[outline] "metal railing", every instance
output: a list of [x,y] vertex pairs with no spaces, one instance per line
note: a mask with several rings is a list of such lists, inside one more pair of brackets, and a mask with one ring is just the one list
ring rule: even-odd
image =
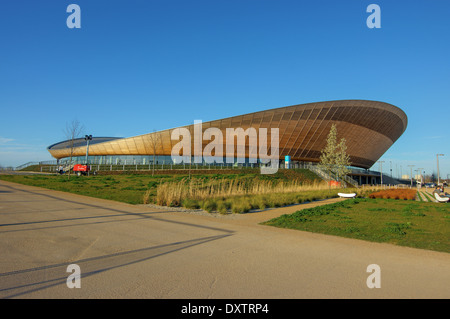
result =
[[28,162],[26,163],[16,167],[15,170],[20,170],[28,167],[34,165],[39,165],[39,162]]
[[[319,167],[318,165],[308,164],[304,166],[318,175],[323,179],[327,181],[336,180],[337,180],[337,175],[332,172],[327,172]],[[347,175],[346,175],[340,178],[347,184],[354,186],[358,186],[360,184],[359,183],[349,176]]]
[[[243,165],[225,164],[190,164],[155,164],[153,167],[153,164],[117,164],[89,164],[91,171],[147,171],[176,170],[231,170],[238,170],[242,169],[251,168],[259,169],[259,166],[247,164]],[[62,166],[63,171],[67,171],[75,165],[62,164],[60,165],[41,165],[37,171],[44,172],[58,172]]]
[[[229,163],[220,163],[208,164],[204,163],[200,164],[191,164],[187,163],[183,164],[164,163],[160,164],[146,163],[148,164],[138,163],[125,163],[121,164],[90,164],[91,168],[91,171],[143,171],[178,170],[207,170],[212,169],[216,170],[225,169],[231,169],[235,170],[246,168],[259,168],[260,164],[246,163],[237,164]],[[67,171],[73,167],[69,165],[65,162],[58,164],[56,160],[51,161],[29,162],[15,168],[15,170],[20,170],[33,165],[39,166],[37,172],[56,173],[60,170],[60,166],[63,166],[63,170]],[[295,165],[296,168],[308,169],[313,172],[326,181],[337,180],[335,173],[330,174],[318,166],[317,163],[304,162],[300,162]],[[350,173],[340,179],[347,184],[355,186],[360,185],[357,181],[349,176],[353,174],[366,174],[378,177],[382,174],[380,172],[357,168],[349,167]],[[279,170],[284,169],[282,165],[280,165]]]
[[37,166],[46,165],[56,165],[57,163],[57,161],[55,160],[50,160],[52,161],[48,161],[32,162],[28,162],[19,166],[15,167],[15,170],[21,170],[30,166],[37,165]]

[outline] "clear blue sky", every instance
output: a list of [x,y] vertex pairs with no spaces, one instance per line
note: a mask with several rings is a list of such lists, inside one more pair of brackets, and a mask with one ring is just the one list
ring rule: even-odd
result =
[[[16,166],[29,161],[52,160],[46,149],[48,145],[65,139],[63,132],[67,122],[77,119],[86,127],[86,133],[96,136],[117,136],[128,137],[191,123],[196,119],[207,121],[272,108],[319,101],[346,99],[364,99],[382,101],[398,106],[406,112],[409,122],[407,130],[383,156],[383,171],[387,171],[391,161],[394,173],[402,167],[402,173],[409,173],[408,165],[424,168],[427,174],[436,171],[436,153],[446,154],[440,158],[441,177],[450,174],[449,114],[450,88],[450,2],[434,0],[383,1],[343,0],[317,1],[253,0],[163,1],[43,0],[3,1],[0,7],[0,166]],[[73,2],[81,7],[81,29],[68,29],[66,7]],[[366,8],[373,2],[381,7],[381,29],[368,29]]]

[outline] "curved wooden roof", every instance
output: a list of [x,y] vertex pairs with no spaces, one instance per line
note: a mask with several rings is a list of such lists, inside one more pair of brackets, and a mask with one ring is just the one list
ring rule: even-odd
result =
[[[286,155],[290,155],[293,160],[318,162],[332,124],[336,125],[339,139],[346,138],[347,152],[354,167],[370,168],[404,132],[407,126],[407,116],[401,109],[393,105],[383,102],[363,100],[340,100],[296,105],[271,109],[202,123],[203,131],[210,127],[215,127],[221,130],[225,139],[225,128],[241,128],[246,129],[253,126],[256,130],[260,128],[279,128],[279,154],[281,160]],[[89,146],[89,155],[154,155],[171,155],[172,148],[178,141],[171,140],[171,134],[175,128],[133,137],[113,140],[95,144]],[[54,158],[61,158],[70,156],[70,149],[48,149]],[[86,147],[81,146],[74,149],[74,156],[85,156]],[[190,130],[193,139],[194,125],[183,126]],[[211,141],[205,140],[202,149]]]

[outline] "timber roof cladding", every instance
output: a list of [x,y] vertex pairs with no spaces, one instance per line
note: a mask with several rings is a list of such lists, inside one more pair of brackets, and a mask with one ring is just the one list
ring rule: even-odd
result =
[[[72,147],[81,147],[86,146],[86,141],[84,137],[82,138],[78,138],[71,140],[67,140],[50,145],[47,149],[50,150],[62,149],[66,149]],[[119,137],[92,137],[94,138],[90,141],[90,145],[107,142],[114,140],[119,139]]]
[[[202,123],[202,129],[205,130],[210,127],[216,127],[222,130],[224,140],[226,128],[241,128],[245,129],[252,127],[256,129],[263,128],[279,128],[279,154],[281,160],[286,155],[291,155],[291,160],[312,161],[318,163],[321,151],[325,146],[327,136],[332,124],[336,124],[339,139],[343,137],[347,140],[347,149],[352,165],[369,169],[403,133],[407,126],[407,116],[401,109],[388,103],[364,100],[341,100],[335,101],[302,104],[266,110]],[[179,142],[170,139],[173,129],[160,131],[133,137],[103,142],[90,146],[89,155],[154,155],[171,155],[172,147]],[[58,150],[49,147],[50,153],[57,158],[67,157],[67,150],[58,147]],[[85,155],[85,147],[81,146],[76,149],[74,154]],[[193,139],[193,125],[183,126],[189,130]],[[203,148],[211,141],[203,140]]]

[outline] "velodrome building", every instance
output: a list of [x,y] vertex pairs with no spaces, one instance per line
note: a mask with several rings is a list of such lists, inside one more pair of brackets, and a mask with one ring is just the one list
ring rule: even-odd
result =
[[[353,167],[369,169],[393,144],[403,133],[407,126],[407,116],[399,107],[383,102],[364,100],[339,100],[295,105],[265,110],[202,123],[203,132],[210,127],[219,128],[225,137],[227,128],[257,129],[264,128],[278,128],[279,134],[279,158],[281,166],[285,158],[289,156],[293,167],[300,163],[308,162],[312,163],[319,162],[321,153],[326,144],[326,140],[332,124],[336,124],[338,139],[346,138],[347,152]],[[173,164],[171,153],[173,148],[179,141],[171,139],[172,134],[177,128],[164,130],[127,138],[103,137],[93,137],[89,145],[89,164],[109,164],[113,165],[128,164],[150,164],[155,157],[156,164]],[[67,161],[71,154],[74,161],[78,163],[84,163],[86,159],[87,142],[83,137],[72,141],[63,141],[49,146],[48,150],[52,156],[62,162]],[[194,137],[194,124],[181,127],[188,129]],[[203,140],[203,148],[210,142]],[[248,151],[245,156],[248,162]]]

